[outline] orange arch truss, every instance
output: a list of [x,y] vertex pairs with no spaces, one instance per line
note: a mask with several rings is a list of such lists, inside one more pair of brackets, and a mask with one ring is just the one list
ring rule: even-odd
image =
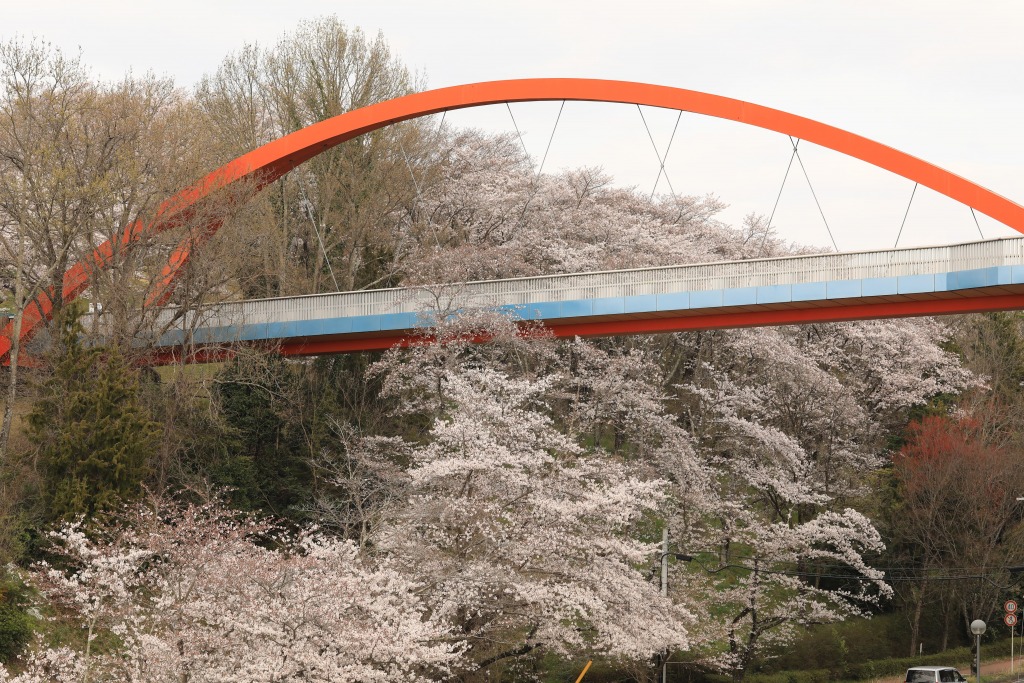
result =
[[[721,118],[793,136],[861,160],[907,178],[958,201],[1024,234],[1024,207],[955,174],[893,148],[821,122],[744,101],[696,91],[656,85],[611,80],[546,78],[496,81],[449,87],[412,94],[339,115],[268,143],[224,165],[190,187],[164,202],[152,223],[128,225],[118,238],[100,245],[90,257],[72,267],[63,277],[63,300],[72,300],[88,286],[91,272],[111,265],[118,249],[129,246],[147,234],[174,228],[194,207],[215,192],[245,181],[262,187],[280,178],[303,162],[339,144],[388,125],[444,111],[501,103],[564,100],[634,104],[679,110]],[[149,304],[165,303],[192,251],[216,232],[220,224],[213,224],[180,244],[164,269]],[[29,338],[52,313],[53,290],[25,309],[21,338]],[[12,330],[10,323],[0,334],[0,359],[8,360]]]

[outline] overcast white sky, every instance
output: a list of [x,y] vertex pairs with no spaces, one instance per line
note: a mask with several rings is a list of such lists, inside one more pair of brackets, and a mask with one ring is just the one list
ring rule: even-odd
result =
[[[609,2],[605,0],[222,0],[128,1],[0,0],[0,37],[40,36],[67,50],[81,49],[85,60],[101,76],[115,78],[130,69],[171,75],[186,88],[245,43],[271,44],[300,21],[332,13],[371,34],[381,30],[396,54],[433,87],[518,77],[590,77],[631,80],[706,91],[766,105],[842,127],[933,162],[1024,204],[1024,4],[1019,0],[703,0]],[[747,212],[771,213],[791,151],[785,136],[685,113],[666,165],[676,191],[689,194],[715,193],[730,205],[722,218],[737,224]],[[806,143],[802,158],[840,249],[892,247],[914,183]],[[567,103],[545,169],[601,165],[620,182],[650,192],[659,166],[635,106]],[[968,208],[920,188],[910,210],[900,245],[976,240],[978,233]],[[793,167],[773,221],[785,238],[828,246],[830,242],[803,176]],[[512,105],[528,148],[539,162],[558,110],[558,103]],[[448,114],[448,123],[512,130],[505,107]],[[645,111],[659,145],[663,150],[676,119],[675,112]],[[985,237],[1014,233],[979,214]]]

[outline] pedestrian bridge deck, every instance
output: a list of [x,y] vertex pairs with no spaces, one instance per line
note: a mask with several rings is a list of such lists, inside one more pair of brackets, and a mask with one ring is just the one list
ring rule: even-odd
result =
[[472,308],[497,309],[519,320],[540,321],[558,336],[623,334],[1015,309],[1024,308],[1024,238],[1008,238],[955,245],[773,258],[460,283],[424,287],[358,291],[222,303],[187,314],[160,340],[160,347],[177,347],[188,341],[202,345],[240,342],[274,342],[287,354],[311,354],[387,348],[430,326],[435,312]]

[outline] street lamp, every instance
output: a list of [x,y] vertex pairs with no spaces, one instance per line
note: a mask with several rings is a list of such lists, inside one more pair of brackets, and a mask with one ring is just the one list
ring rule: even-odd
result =
[[986,630],[986,624],[983,620],[977,619],[972,622],[970,626],[971,631],[976,637],[976,648],[975,659],[976,677],[977,683],[981,683],[980,660],[980,637]]

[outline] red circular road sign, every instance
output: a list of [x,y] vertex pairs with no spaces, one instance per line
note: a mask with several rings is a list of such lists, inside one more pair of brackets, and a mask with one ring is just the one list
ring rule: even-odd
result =
[[1011,613],[1007,613],[1004,617],[1004,623],[1008,626],[1012,627],[1017,624],[1018,619],[1016,614]]
[[1009,600],[1004,603],[1004,611],[1008,613],[1014,613],[1018,610],[1018,605],[1016,601],[1012,600]]

